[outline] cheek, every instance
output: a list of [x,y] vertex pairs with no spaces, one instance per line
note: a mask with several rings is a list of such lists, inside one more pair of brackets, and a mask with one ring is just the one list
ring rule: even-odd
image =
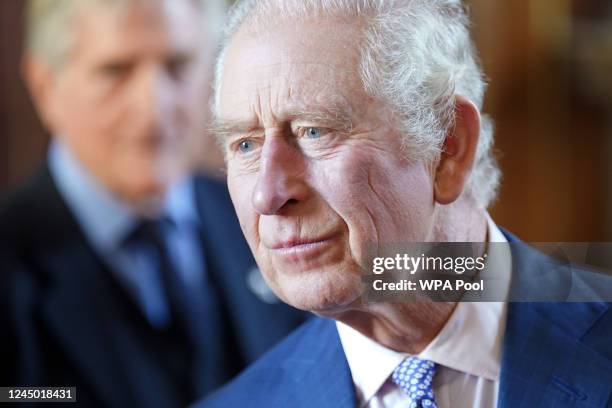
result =
[[[57,119],[55,129],[56,133],[63,133],[74,139],[74,142],[97,146],[101,149],[108,148],[122,123],[128,123],[127,116],[131,113],[126,110],[125,101],[119,97],[115,97],[110,100],[106,100],[97,94],[95,90],[89,89],[95,85],[69,83],[60,93],[55,115]],[[138,119],[132,117],[133,121]]]
[[433,218],[435,205],[433,197],[433,183],[425,163],[412,163],[405,166],[402,171],[395,172],[395,177],[388,178],[388,189],[383,196],[388,197],[390,217],[392,221],[393,230],[392,239],[403,242],[420,242],[427,241],[433,224]]
[[362,261],[366,243],[375,241],[377,236],[376,226],[370,210],[371,204],[368,203],[371,192],[368,180],[368,168],[370,161],[365,152],[355,149],[349,152],[339,154],[327,161],[315,164],[312,173],[317,175],[313,183],[321,198],[344,224],[347,232],[348,246],[352,260],[358,263]]
[[228,169],[228,176],[227,181],[231,199],[233,203],[235,211],[238,217],[243,233],[247,239],[249,245],[254,250],[259,241],[258,231],[257,230],[258,216],[252,205],[251,199],[252,191],[255,181],[251,177],[244,175],[236,176],[230,166]]
[[377,227],[380,243],[426,241],[433,218],[434,203],[433,198],[433,184],[424,163],[413,162],[415,163],[402,163],[398,165],[388,165],[372,166],[369,173],[370,182],[368,187],[370,192],[367,203],[371,205],[370,212],[374,214],[375,222],[377,219]]
[[393,156],[373,149],[356,147],[334,158],[328,169],[318,172],[325,175],[319,181],[323,197],[333,209],[344,221],[349,231],[350,247],[355,257],[360,257],[367,245],[398,241],[425,241],[433,212],[433,196],[432,183],[425,165],[421,163],[406,163],[401,160],[388,159]]
[[174,120],[173,125],[181,127],[200,125],[206,125],[209,117],[208,100],[208,94],[197,84],[188,81],[177,85],[169,91],[171,95],[165,103],[168,116]]

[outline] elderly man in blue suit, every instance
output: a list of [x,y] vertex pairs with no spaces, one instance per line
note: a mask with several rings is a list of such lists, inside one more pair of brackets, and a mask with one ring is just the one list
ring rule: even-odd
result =
[[244,234],[269,285],[283,301],[318,315],[201,406],[306,407],[513,407],[610,406],[612,383],[612,315],[608,303],[511,303],[500,297],[497,302],[365,302],[363,297],[362,262],[371,248],[382,251],[391,242],[481,242],[492,258],[493,242],[512,243],[521,250],[497,258],[494,264],[510,290],[532,300],[545,287],[530,287],[528,275],[554,264],[498,227],[485,211],[495,194],[500,173],[491,155],[492,125],[481,111],[486,86],[468,30],[468,18],[459,0],[308,0],[244,0],[234,7],[218,63],[215,106],[216,129],[226,149],[229,188]]

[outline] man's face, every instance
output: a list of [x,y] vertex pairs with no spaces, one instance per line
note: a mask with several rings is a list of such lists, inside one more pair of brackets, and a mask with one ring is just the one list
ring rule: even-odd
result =
[[299,308],[324,313],[339,312],[357,300],[361,291],[360,266],[366,245],[378,246],[387,242],[426,240],[431,232],[433,206],[432,175],[426,163],[406,161],[401,151],[399,135],[393,129],[391,116],[381,103],[367,96],[360,83],[358,72],[358,28],[338,20],[313,20],[312,24],[276,24],[275,28],[256,35],[242,28],[229,45],[220,91],[219,126],[224,135],[228,165],[228,185],[241,225],[256,259],[272,289],[286,302]]
[[45,120],[53,132],[67,143],[75,154],[95,176],[113,192],[129,200],[138,200],[163,193],[169,182],[187,170],[187,151],[194,133],[194,120],[205,120],[200,116],[206,103],[203,99],[207,72],[201,64],[207,48],[201,28],[201,15],[190,0],[161,0],[143,2],[137,1],[125,8],[112,8],[102,7],[84,10],[75,21],[74,32],[76,41],[66,60],[53,77],[53,83],[44,102]]

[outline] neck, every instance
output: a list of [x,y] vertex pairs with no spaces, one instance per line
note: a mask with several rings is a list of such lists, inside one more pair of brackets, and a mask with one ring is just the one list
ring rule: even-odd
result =
[[[380,344],[396,351],[417,354],[424,350],[442,329],[450,317],[456,306],[455,302],[436,302],[428,300],[390,303],[381,302],[358,305],[351,309],[331,317],[348,325]],[[487,225],[485,211],[472,204],[467,200],[460,200],[452,205],[436,207],[434,227],[431,234],[431,241],[440,242],[485,242],[487,235]]]
[[420,302],[390,303],[376,303],[368,305],[363,309],[351,310],[333,318],[348,325],[378,343],[390,349],[411,354],[417,354],[424,350],[440,331],[452,313],[456,305],[455,303],[439,303],[428,301]]

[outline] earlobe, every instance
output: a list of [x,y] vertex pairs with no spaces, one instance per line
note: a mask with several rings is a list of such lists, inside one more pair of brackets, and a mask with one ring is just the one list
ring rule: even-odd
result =
[[469,100],[461,96],[455,96],[455,125],[448,133],[445,139],[440,159],[435,172],[434,191],[434,197],[436,202],[443,205],[451,203],[458,199],[464,189],[474,164],[480,132],[480,114],[478,108]]

